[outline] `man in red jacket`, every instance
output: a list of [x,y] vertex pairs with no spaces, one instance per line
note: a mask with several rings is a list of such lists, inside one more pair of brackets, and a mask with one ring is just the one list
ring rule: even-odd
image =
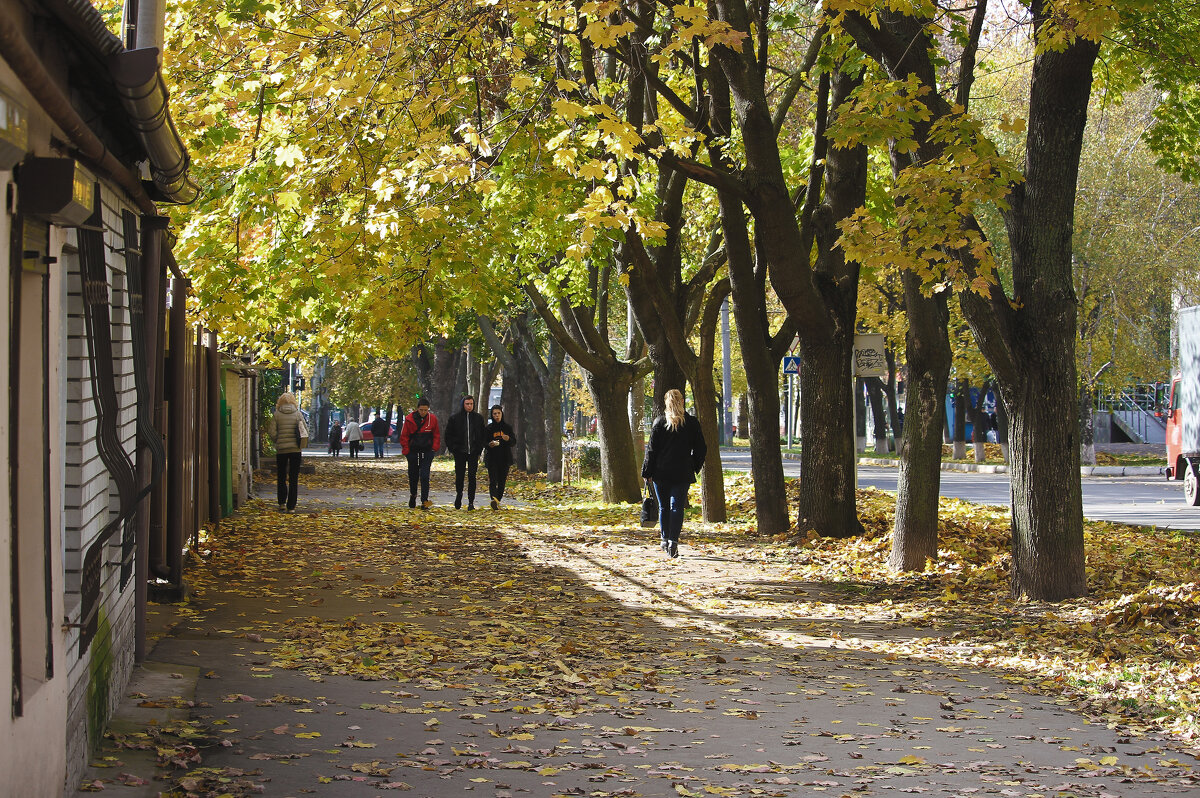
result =
[[416,508],[418,483],[421,491],[421,506],[425,509],[432,508],[432,503],[429,499],[429,485],[430,469],[433,456],[441,447],[441,438],[438,420],[429,410],[429,402],[424,396],[418,399],[416,410],[404,418],[400,438],[401,451],[408,459],[408,469],[410,493],[409,508]]

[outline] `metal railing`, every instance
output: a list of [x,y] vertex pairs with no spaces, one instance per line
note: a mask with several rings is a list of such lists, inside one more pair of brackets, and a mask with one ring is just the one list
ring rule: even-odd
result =
[[1103,396],[1098,396],[1095,405],[1098,411],[1111,413],[1129,435],[1139,442],[1162,442],[1165,438],[1165,420],[1163,415],[1168,398],[1169,385],[1162,383],[1132,385]]

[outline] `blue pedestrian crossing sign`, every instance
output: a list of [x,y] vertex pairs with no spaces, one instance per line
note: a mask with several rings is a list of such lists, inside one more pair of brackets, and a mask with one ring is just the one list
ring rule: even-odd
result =
[[783,373],[786,375],[799,373],[800,357],[796,356],[786,356],[783,361]]

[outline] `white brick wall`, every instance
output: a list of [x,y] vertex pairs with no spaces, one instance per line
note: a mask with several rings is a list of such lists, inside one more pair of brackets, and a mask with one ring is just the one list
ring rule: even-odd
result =
[[[86,550],[120,509],[116,484],[101,460],[96,440],[98,426],[84,322],[78,251],[64,253],[63,261],[69,270],[66,362],[66,472],[64,496],[64,563],[67,611],[72,622],[80,622],[80,572]],[[121,530],[117,531],[104,551],[101,579],[101,605],[110,636],[94,638],[88,651],[80,658],[78,629],[68,636],[67,658],[69,691],[67,727],[68,784],[77,783],[88,758],[88,698],[94,671],[93,660],[105,660],[108,714],[116,707],[126,687],[132,670],[135,628],[134,581],[130,578],[122,592],[120,582]],[[102,192],[105,243],[110,285],[112,353],[98,352],[97,357],[113,357],[119,408],[118,434],[127,453],[132,457],[136,444],[136,401],[126,265],[122,250],[125,246],[121,219],[122,199],[106,185]]]

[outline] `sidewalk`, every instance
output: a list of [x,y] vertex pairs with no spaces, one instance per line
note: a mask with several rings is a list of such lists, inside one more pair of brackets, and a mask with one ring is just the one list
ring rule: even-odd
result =
[[[852,636],[949,635],[953,630],[886,628],[797,617],[787,612],[788,596],[820,588],[788,582],[771,559],[730,559],[724,550],[688,540],[679,560],[666,560],[624,507],[603,510],[564,534],[561,510],[513,505],[501,511],[453,511],[443,471],[431,512],[414,511],[384,490],[401,472],[384,464],[368,491],[339,490],[320,480],[302,490],[299,513],[287,516],[252,505],[222,529],[209,554],[189,571],[199,597],[189,606],[156,608],[166,631],[141,673],[167,675],[138,685],[122,712],[167,726],[166,707],[194,705],[174,756],[202,760],[179,784],[193,795],[376,796],[403,790],[414,796],[867,796],[1200,796],[1192,757],[1170,742],[1097,723],[999,673],[868,654],[839,647]],[[166,786],[148,762],[110,751],[122,764],[92,771],[110,796],[154,796]],[[778,595],[776,611],[767,617],[738,611],[738,594]],[[128,787],[111,780],[120,772],[148,782]]]

